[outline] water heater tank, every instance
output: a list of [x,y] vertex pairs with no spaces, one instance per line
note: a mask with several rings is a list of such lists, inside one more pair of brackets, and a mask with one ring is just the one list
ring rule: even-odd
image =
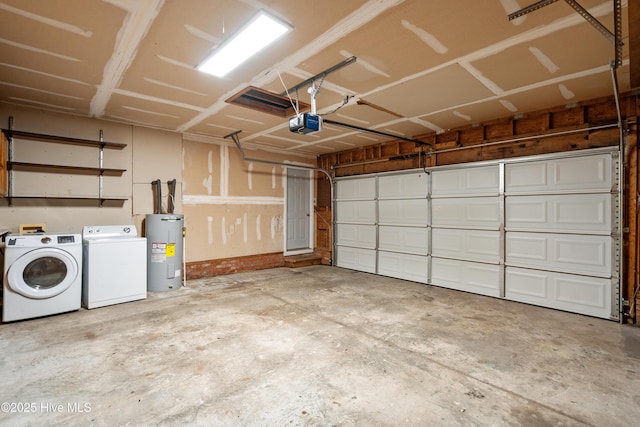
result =
[[145,222],[147,245],[147,290],[151,292],[180,289],[182,281],[184,216],[176,214],[147,214]]

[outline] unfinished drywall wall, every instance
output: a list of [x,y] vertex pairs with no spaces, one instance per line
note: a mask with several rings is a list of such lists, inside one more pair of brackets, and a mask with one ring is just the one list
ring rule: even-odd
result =
[[[81,233],[83,225],[131,223],[131,156],[133,148],[131,126],[8,105],[1,105],[0,110],[0,123],[5,130],[9,125],[9,117],[13,117],[13,130],[99,141],[99,131],[103,131],[105,141],[127,144],[123,149],[104,150],[104,168],[126,169],[120,176],[104,176],[103,181],[103,197],[124,198],[124,203],[100,207],[97,201],[18,200],[14,200],[11,207],[6,199],[0,199],[0,228],[18,233],[20,224],[45,224],[47,232]],[[37,170],[14,170],[13,177],[13,196],[90,197],[97,197],[99,193],[99,177],[94,174],[49,170],[44,172]],[[14,138],[12,161],[75,166],[99,167],[99,148],[64,144],[57,144]]]
[[132,139],[135,140],[132,155],[132,185],[133,203],[132,207],[135,224],[141,225],[146,215],[154,213],[155,206],[152,185],[153,181],[160,180],[160,185],[162,213],[168,212],[170,194],[168,182],[176,179],[176,184],[174,201],[174,213],[182,213],[182,139],[181,134],[139,127],[132,127]]
[[[285,185],[284,176],[285,166],[243,161],[241,154],[231,141],[207,139],[195,136],[184,136],[184,166],[183,205],[187,226],[187,258],[189,262],[280,252],[284,251],[284,237]],[[287,163],[312,166],[313,160],[276,154],[245,148],[248,157]]]

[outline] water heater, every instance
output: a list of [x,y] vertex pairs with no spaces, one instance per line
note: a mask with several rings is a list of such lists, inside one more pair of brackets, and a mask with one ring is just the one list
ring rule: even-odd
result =
[[147,245],[147,290],[151,292],[180,289],[182,280],[184,216],[176,214],[147,214],[145,222]]

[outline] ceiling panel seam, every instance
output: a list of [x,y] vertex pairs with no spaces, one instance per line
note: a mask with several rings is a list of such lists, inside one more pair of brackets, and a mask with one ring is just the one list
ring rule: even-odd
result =
[[91,101],[89,113],[89,117],[102,117],[113,92],[119,85],[126,71],[135,57],[139,46],[156,18],[165,0],[141,0],[135,3],[136,7],[126,16],[124,24],[118,34],[113,54],[107,63],[103,72],[103,79]]
[[189,104],[178,102],[152,96],[141,94],[127,90],[119,89],[113,89],[111,93],[129,97],[158,103],[168,105],[170,105],[200,112],[205,110],[201,107],[199,107]]
[[0,9],[22,16],[40,23],[72,33],[83,37],[90,38],[94,34],[90,31],[86,31],[76,26],[39,15],[1,3],[0,4]]
[[1,63],[0,61],[0,66],[9,67],[7,68],[12,68],[30,73],[36,74],[56,79],[73,83],[85,86],[90,86],[90,84],[79,80],[60,76],[25,67],[20,66],[6,63]]
[[497,96],[504,92],[499,86],[488,78],[484,76],[482,72],[473,66],[469,63],[465,61],[460,61],[459,65],[469,73],[473,77],[484,86]]
[[65,60],[75,62],[81,62],[81,60],[77,58],[57,53],[21,43],[6,39],[0,37],[0,42],[10,46],[25,50],[43,54]]

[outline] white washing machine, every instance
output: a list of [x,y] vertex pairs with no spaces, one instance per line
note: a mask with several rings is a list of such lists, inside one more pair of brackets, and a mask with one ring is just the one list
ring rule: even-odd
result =
[[82,275],[82,245],[81,236],[77,234],[32,234],[30,235],[6,235],[5,242],[2,316],[3,322],[20,320],[62,313],[81,309]]
[[83,268],[82,291],[82,303],[86,308],[90,309],[137,300],[145,299],[147,295],[147,273],[146,238],[138,236],[136,227],[132,225],[106,225],[104,226],[85,226],[82,233],[83,243]]

